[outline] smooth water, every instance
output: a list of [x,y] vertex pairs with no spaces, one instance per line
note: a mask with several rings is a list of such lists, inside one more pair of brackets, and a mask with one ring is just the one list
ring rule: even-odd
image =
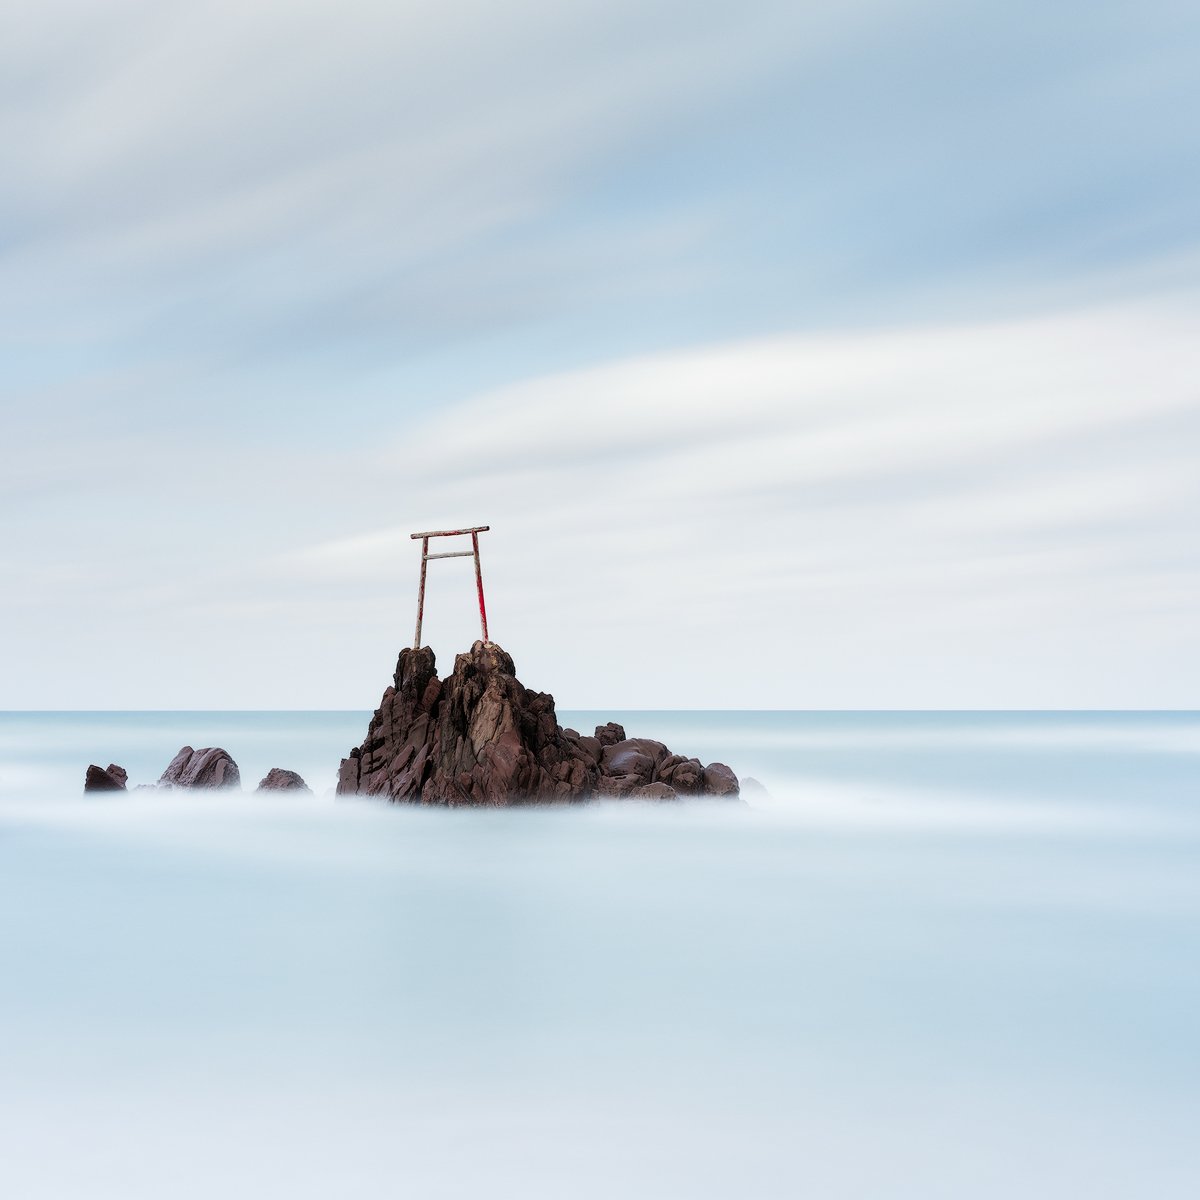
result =
[[[362,737],[366,713],[0,714],[0,1195],[18,1197],[617,1197],[1194,1197],[1200,1180],[1200,714],[563,713],[581,731],[608,718],[765,784],[746,804],[600,805],[551,810],[435,811],[331,797],[338,757]],[[80,796],[87,762],[124,764],[133,783],[153,781],[182,743],[224,745],[241,764],[245,794]],[[300,770],[316,794],[255,797],[249,791],[271,765]]]

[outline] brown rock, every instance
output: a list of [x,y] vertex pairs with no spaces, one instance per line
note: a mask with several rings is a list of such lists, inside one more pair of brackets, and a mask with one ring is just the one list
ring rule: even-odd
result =
[[194,750],[189,746],[184,746],[176,755],[158,781],[159,787],[202,788],[227,788],[240,787],[240,773],[236,763],[224,749],[211,747]]
[[644,750],[637,740],[625,740],[605,747],[602,754],[601,769],[605,774],[615,776],[633,775],[647,783],[652,782],[655,765],[655,758]]
[[84,792],[127,790],[127,774],[125,770],[116,764],[110,764],[106,769],[92,763],[87,769],[85,776]]
[[624,775],[616,775],[600,774],[596,782],[596,790],[598,795],[608,797],[623,797],[631,795],[635,790],[646,786],[645,780],[640,776],[632,774]]
[[673,800],[677,798],[676,792],[666,784],[659,782],[655,782],[632,789],[628,794],[631,799],[650,800]]
[[704,789],[706,793],[718,796],[737,796],[739,792],[739,786],[737,778],[733,771],[723,763],[713,763],[704,768],[703,775]]
[[698,759],[682,759],[678,756],[671,756],[670,760],[659,766],[659,778],[681,794],[694,794],[702,791],[704,787],[704,768]]
[[356,794],[359,790],[360,750],[356,747],[351,753],[350,757],[341,761],[338,775],[337,794]]
[[580,752],[580,756],[588,760],[595,765],[599,765],[602,755],[603,748],[598,739],[592,736],[581,736],[577,744]]
[[307,792],[312,792],[299,774],[293,771],[279,768],[272,768],[260,782],[256,791],[284,791],[301,790]]

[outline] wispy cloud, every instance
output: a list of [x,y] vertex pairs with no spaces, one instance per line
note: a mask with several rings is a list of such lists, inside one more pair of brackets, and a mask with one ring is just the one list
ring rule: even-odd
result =
[[[216,490],[187,462],[181,489],[256,513],[256,526],[219,561],[188,562],[199,541],[176,546],[175,610],[228,635],[230,656],[273,642],[282,660],[294,638],[305,703],[353,703],[354,687],[369,695],[382,667],[351,650],[369,641],[385,659],[408,637],[417,555],[411,530],[483,519],[495,527],[483,540],[495,635],[525,661],[534,682],[572,681],[575,703],[638,703],[641,678],[655,678],[654,704],[1116,705],[1135,692],[1145,703],[1188,704],[1190,673],[1180,665],[1200,658],[1190,603],[1200,585],[1200,556],[1192,530],[1200,495],[1194,464],[1200,445],[1200,347],[1189,311],[1144,307],[1090,311],[1018,322],[822,338],[802,335],[645,358],[507,387],[429,419],[401,441],[325,458],[319,499],[306,475],[286,479],[286,468],[238,466]],[[469,580],[450,562],[432,573],[429,636],[444,653],[473,637]],[[264,485],[296,519],[272,530],[253,496]],[[319,503],[325,519],[359,531],[305,544]],[[719,679],[711,674],[712,654],[733,655]],[[1161,666],[1152,689],[1141,678],[1148,661]],[[305,627],[322,629],[319,646],[305,641]]]
[[[1200,41],[1195,7],[1159,2],[1133,22],[1120,6],[952,5],[933,0],[845,4],[421,3],[107,4],[49,0],[10,22],[0,43],[0,433],[10,450],[0,486],[1,635],[13,703],[54,703],[78,675],[91,703],[359,703],[408,619],[413,527],[491,519],[487,554],[499,635],[531,662],[532,678],[572,680],[581,700],[634,702],[640,677],[667,680],[652,703],[1184,703],[1196,646],[1184,615],[1195,592],[1196,303],[1200,239],[1194,48]],[[454,645],[471,622],[450,563],[434,582],[431,634]],[[688,645],[739,638],[740,678],[715,681]]]

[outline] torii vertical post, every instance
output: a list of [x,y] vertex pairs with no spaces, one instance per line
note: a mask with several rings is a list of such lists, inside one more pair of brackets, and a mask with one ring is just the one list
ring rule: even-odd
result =
[[423,611],[428,554],[428,538],[423,538],[422,543],[422,551],[416,624],[414,643],[414,649],[419,649],[423,619]]
[[[483,641],[489,641],[479,553],[478,533],[490,530],[490,525],[455,530],[418,532],[410,535],[412,540],[422,540],[422,555],[419,587],[414,649],[420,649],[426,579],[427,562],[432,559],[473,556],[474,562]],[[469,550],[432,554],[428,553],[429,539],[435,537],[459,536],[470,535],[473,549]]]
[[482,639],[486,644],[489,640],[487,625],[486,611],[481,572],[477,531],[473,531],[471,535],[479,606],[481,619]]

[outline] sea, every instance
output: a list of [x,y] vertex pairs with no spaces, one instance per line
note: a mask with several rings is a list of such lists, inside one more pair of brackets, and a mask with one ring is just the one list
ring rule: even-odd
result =
[[[1173,712],[617,712],[559,714],[581,732],[611,718],[684,754],[727,763],[747,782],[743,800],[479,810],[398,806],[332,794],[339,758],[364,736],[367,712],[0,713],[0,1197],[40,1198],[516,1197],[522,1200],[888,1198],[1189,1198],[1200,1191],[1200,714]],[[242,792],[81,794],[87,764],[123,764],[133,784],[154,781],[181,745],[225,747],[242,767]],[[254,795],[256,781],[274,765],[300,771],[313,793]]]

